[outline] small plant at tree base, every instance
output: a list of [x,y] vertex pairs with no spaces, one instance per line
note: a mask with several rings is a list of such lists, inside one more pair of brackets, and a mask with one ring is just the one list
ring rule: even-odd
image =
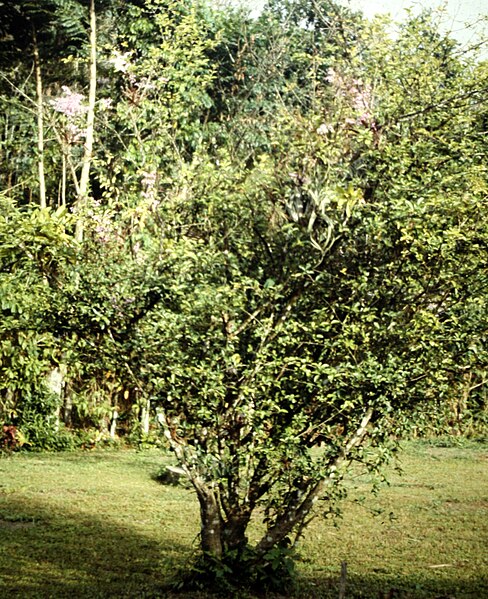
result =
[[227,596],[244,591],[259,595],[270,592],[277,593],[289,593],[295,587],[296,567],[295,551],[289,546],[289,539],[282,544],[274,547],[263,555],[259,555],[248,545],[226,552],[218,559],[212,554],[203,554],[198,557],[179,573],[173,587],[179,590],[198,590],[202,591],[210,588],[217,592]]

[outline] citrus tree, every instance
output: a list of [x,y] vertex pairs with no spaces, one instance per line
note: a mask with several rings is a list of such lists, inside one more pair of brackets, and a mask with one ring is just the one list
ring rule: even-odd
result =
[[[334,513],[353,462],[375,471],[386,461],[417,407],[439,400],[466,366],[485,361],[479,346],[486,335],[486,272],[479,266],[486,262],[486,185],[479,117],[486,81],[475,75],[475,66],[457,56],[453,43],[440,35],[426,14],[403,25],[398,40],[390,40],[379,24],[359,24],[350,34],[349,52],[332,56],[318,69],[312,70],[314,103],[287,102],[277,93],[273,119],[266,113],[269,150],[258,139],[255,153],[249,159],[249,139],[241,155],[241,121],[237,133],[226,123],[225,142],[218,147],[204,143],[182,167],[157,211],[151,243],[158,239],[160,274],[153,283],[154,303],[137,323],[124,346],[126,369],[155,405],[169,443],[196,492],[201,510],[202,579],[213,584],[287,585],[291,568],[290,551],[313,515]],[[261,514],[264,526],[258,538],[249,539],[248,526],[254,514]]]

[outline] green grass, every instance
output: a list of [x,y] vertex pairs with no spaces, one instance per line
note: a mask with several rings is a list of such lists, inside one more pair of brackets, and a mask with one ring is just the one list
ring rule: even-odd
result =
[[[165,588],[178,569],[187,564],[196,546],[198,529],[198,505],[191,490],[161,485],[154,478],[167,458],[156,451],[97,451],[65,454],[17,454],[0,460],[0,597],[87,599],[109,597],[151,598],[172,596]],[[402,459],[404,474],[390,473],[390,484],[376,497],[367,493],[368,481],[360,477],[344,507],[344,516],[338,528],[323,519],[316,519],[309,528],[300,548],[298,599],[337,598],[341,561],[348,561],[347,598],[464,599],[482,599],[488,596],[488,445],[469,444],[447,447],[417,442],[407,444]],[[188,599],[211,596],[192,593],[183,596]],[[365,503],[353,501],[366,494]]]

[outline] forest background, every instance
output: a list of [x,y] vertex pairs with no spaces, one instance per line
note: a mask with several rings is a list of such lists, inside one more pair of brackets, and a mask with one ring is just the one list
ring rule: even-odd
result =
[[270,0],[256,19],[241,9],[197,1],[131,0],[52,0],[40,2],[0,3],[0,419],[4,424],[4,444],[33,449],[65,449],[123,442],[170,446],[197,493],[202,508],[202,548],[205,555],[243,557],[246,527],[255,509],[264,508],[266,532],[248,560],[287,546],[291,533],[299,535],[315,502],[326,493],[332,505],[342,492],[341,482],[352,461],[377,472],[403,436],[425,434],[485,435],[487,414],[487,183],[486,179],[487,63],[477,56],[482,38],[467,50],[441,31],[435,15],[425,11],[401,23],[394,38],[384,17],[371,21],[328,0]]

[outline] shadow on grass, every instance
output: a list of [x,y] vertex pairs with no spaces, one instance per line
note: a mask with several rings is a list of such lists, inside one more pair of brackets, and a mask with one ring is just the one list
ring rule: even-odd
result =
[[166,542],[159,537],[143,536],[128,524],[127,527],[91,514],[76,513],[76,508],[55,511],[38,502],[22,500],[22,506],[13,498],[3,497],[0,509],[0,597],[42,598],[69,598],[75,599],[117,597],[151,598],[166,596],[163,587],[188,556],[189,547]]
[[[141,598],[178,597],[177,593],[168,592],[168,583],[189,557],[189,546],[167,541],[159,533],[152,536],[141,534],[129,523],[125,526],[96,515],[77,512],[75,503],[62,509],[51,509],[39,501],[22,499],[22,504],[12,496],[3,496],[0,511],[0,596],[33,599]],[[447,568],[436,570],[422,570],[414,577],[378,571],[363,576],[350,571],[347,580],[346,599],[480,599],[488,597],[488,580],[480,574],[468,576],[461,568]],[[292,595],[297,599],[337,599],[339,592],[338,576],[324,575],[303,580],[298,592]],[[185,599],[210,598],[211,594],[181,594]],[[253,595],[241,594],[247,598]]]

